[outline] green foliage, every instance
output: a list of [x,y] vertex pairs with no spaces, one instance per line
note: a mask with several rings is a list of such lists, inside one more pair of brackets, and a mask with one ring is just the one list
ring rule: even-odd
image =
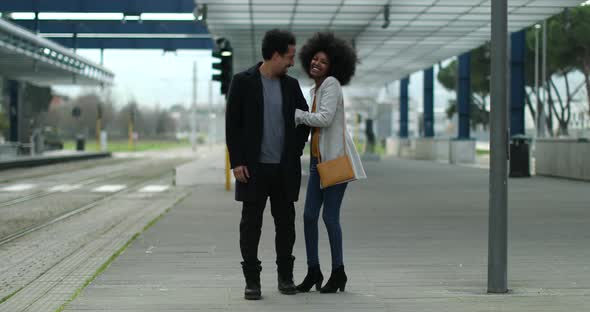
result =
[[[472,51],[471,58],[471,89],[472,95],[471,99],[470,116],[472,126],[479,124],[486,126],[489,122],[489,113],[486,108],[487,99],[490,91],[489,87],[490,69],[490,49],[489,44],[485,44]],[[458,62],[454,60],[446,66],[440,69],[437,76],[438,81],[442,84],[444,88],[450,91],[455,91],[456,89],[458,66]],[[456,112],[456,100],[450,100],[446,112],[450,119]]]
[[484,102],[479,106],[485,106],[485,99],[489,96],[490,90],[491,64],[490,44],[486,43],[472,51],[471,60],[471,84],[472,92],[482,98]]
[[446,66],[442,68],[438,71],[437,78],[439,82],[446,89],[450,91],[456,91],[457,74],[458,68],[457,69],[458,64],[457,60],[454,60]]
[[[127,140],[108,140],[108,150],[111,152],[120,152],[143,151],[148,151],[165,150],[177,148],[183,148],[190,147],[188,140],[141,140],[134,142],[134,146],[130,148]],[[86,151],[99,151],[97,146],[94,140],[90,139],[86,141]],[[76,146],[74,141],[64,141],[64,150],[75,150]]]
[[[588,111],[590,111],[590,34],[590,6],[582,6],[566,10],[552,17],[547,20],[547,66],[545,79],[540,77],[540,84],[545,80],[548,87],[548,103],[551,111],[546,112],[548,128],[552,129],[552,117],[556,118],[559,124],[561,134],[566,134],[571,115],[571,105],[581,89],[585,86],[587,95]],[[486,125],[489,115],[486,105],[489,95],[491,69],[490,64],[490,47],[488,43],[472,51],[471,58],[471,81],[472,103],[476,105],[471,107],[471,123],[481,123]],[[527,30],[526,37],[525,70],[525,84],[527,88],[526,103],[532,116],[536,116],[537,98],[534,93],[535,51],[535,33],[539,31],[539,50],[541,50],[542,31],[532,27]],[[439,71],[438,80],[448,91],[456,91],[458,61],[454,60]],[[584,83],[577,86],[570,85],[570,79],[568,75],[576,71],[583,73],[585,77]],[[456,113],[456,102],[450,102],[446,115],[451,116]],[[565,82],[565,92],[555,85],[555,78],[563,78]],[[538,56],[540,61],[542,56]]]
[[590,6],[583,6],[570,10],[570,22],[568,30],[570,43],[573,47],[573,55],[576,60],[574,67],[584,74],[587,99],[588,111],[590,113],[590,34]]
[[[584,6],[565,10],[547,20],[547,77],[541,77],[540,85],[544,80],[547,87],[549,109],[546,122],[551,132],[552,126],[552,116],[557,119],[559,126],[559,134],[568,134],[568,126],[571,116],[572,102],[585,85],[586,90],[588,106],[590,112],[590,35],[590,6]],[[541,42],[542,31],[531,27],[527,32],[526,44],[527,50],[525,73],[526,85],[529,89],[527,96],[527,104],[533,116],[536,116],[531,98],[538,100],[534,93],[534,85],[535,35],[538,31]],[[577,86],[570,84],[570,74],[577,71],[581,72],[585,78],[585,82]],[[555,85],[555,78],[563,78],[565,83],[565,93]]]
[[0,111],[0,135],[1,135],[9,128],[9,124],[7,116],[5,113]]
[[[490,49],[489,44],[485,44],[471,51],[471,91],[482,98],[486,98],[489,94],[490,87],[489,85],[490,81],[489,79],[491,74],[490,67]],[[456,91],[458,61],[454,60],[446,66],[440,69],[437,76],[438,81],[443,85],[443,87],[450,91]]]
[[453,99],[452,99],[450,100],[449,101],[449,105],[448,105],[446,110],[445,111],[448,119],[451,119],[457,112],[457,100]]
[[23,100],[25,104],[25,107],[31,107],[31,113],[35,116],[43,112],[47,112],[53,95],[50,87],[41,87],[30,84],[26,84],[23,95]]
[[[472,128],[479,124],[486,126],[489,122],[489,112],[472,101],[470,108],[470,123]],[[449,119],[453,117],[457,112],[457,101],[453,99],[449,100],[449,104],[446,110],[446,114]]]

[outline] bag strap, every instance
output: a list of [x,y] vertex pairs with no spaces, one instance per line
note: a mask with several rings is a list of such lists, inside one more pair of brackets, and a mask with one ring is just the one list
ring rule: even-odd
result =
[[[346,116],[343,109],[343,144],[344,154],[347,155],[346,146]],[[316,100],[318,90],[317,89],[314,93],[314,96],[313,101],[316,105],[316,112],[318,109],[317,102],[317,98]],[[319,164],[320,163],[322,162],[322,157],[318,147]],[[319,135],[318,137],[318,141],[317,143],[319,148]],[[312,136],[313,138],[313,134],[312,132]]]
[[[312,103],[313,101],[312,108],[315,106],[315,110],[314,113],[318,111],[317,95],[319,88],[319,87],[314,90],[313,98]],[[315,143],[318,145],[318,163],[320,163],[322,162],[322,158],[321,153],[319,149],[319,139],[321,133],[319,133],[318,134],[317,138],[318,142]],[[313,128],[312,133],[312,145],[311,149],[313,150],[313,135],[315,131],[319,131],[321,132],[321,128]]]

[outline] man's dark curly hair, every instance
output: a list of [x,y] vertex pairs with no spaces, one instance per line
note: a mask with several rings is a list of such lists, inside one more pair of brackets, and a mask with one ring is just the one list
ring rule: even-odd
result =
[[311,62],[315,54],[319,52],[324,52],[330,61],[330,65],[328,75],[334,77],[339,81],[341,85],[345,85],[349,83],[355,72],[356,66],[358,62],[357,54],[354,48],[346,41],[335,36],[330,32],[318,32],[311,37],[301,49],[299,56],[303,69],[309,77]]
[[275,52],[279,53],[279,55],[283,55],[288,52],[289,45],[295,45],[296,41],[294,36],[291,32],[283,30],[277,29],[273,29],[266,32],[262,42],[262,54],[264,60],[270,60]]

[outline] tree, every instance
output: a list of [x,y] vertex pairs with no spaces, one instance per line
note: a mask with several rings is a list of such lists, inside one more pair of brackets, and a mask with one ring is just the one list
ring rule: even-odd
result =
[[[539,78],[545,81],[545,88],[547,95],[548,109],[546,119],[547,127],[552,136],[553,124],[553,118],[557,119],[559,128],[558,134],[567,136],[569,123],[572,115],[572,104],[585,85],[588,102],[588,107],[590,112],[590,98],[588,90],[590,90],[590,40],[586,34],[590,31],[590,7],[586,6],[563,11],[563,12],[550,18],[547,22],[547,76]],[[536,116],[536,111],[533,107],[531,98],[541,101],[535,94],[534,81],[535,30],[532,26],[527,32],[527,40],[526,81],[527,90],[526,95],[526,102],[532,116]],[[577,72],[584,74],[584,83],[577,86],[571,86],[571,75]],[[559,89],[556,83],[557,78],[563,79],[565,91]]]
[[34,117],[43,112],[48,112],[49,105],[53,96],[52,91],[50,87],[42,87],[27,83],[25,86],[23,93],[23,100],[25,107],[30,107],[30,111]]
[[[471,112],[470,116],[471,126],[474,127],[479,124],[487,127],[489,123],[489,116],[488,103],[490,91],[489,81],[490,75],[490,59],[489,44],[485,44],[472,51],[471,58],[471,104],[470,108]],[[455,91],[457,87],[457,72],[458,64],[457,60],[454,60],[446,66],[440,69],[437,76],[438,80],[444,88],[450,91]],[[456,112],[456,100],[450,100],[447,113],[450,119]]]
[[6,114],[3,113],[5,112],[0,111],[0,136],[3,136],[5,132],[9,127],[8,119],[7,118]]
[[27,83],[24,86],[22,97],[22,110],[23,118],[26,122],[25,127],[21,128],[25,131],[21,135],[21,140],[25,138],[29,138],[34,128],[38,128],[40,125],[39,121],[40,121],[42,113],[47,112],[53,95],[50,87],[42,87]]
[[565,29],[568,36],[569,45],[573,47],[573,56],[576,62],[572,65],[584,75],[584,83],[586,91],[588,110],[590,114],[590,36],[588,35],[590,32],[590,6],[581,6],[565,12],[564,15]]
[[[585,86],[588,105],[588,109],[590,113],[590,36],[586,35],[590,32],[590,6],[583,6],[567,10],[550,18],[547,22],[547,60],[546,77],[540,77],[546,91],[548,108],[545,121],[552,136],[553,134],[553,120],[556,119],[559,127],[558,134],[563,135],[568,135],[568,127],[572,114],[572,104]],[[488,113],[490,62],[489,43],[472,51],[471,62],[471,78],[472,100],[480,109],[479,113]],[[527,30],[526,39],[525,78],[525,104],[536,122],[536,108],[541,99],[537,97],[534,83],[535,35],[536,29],[532,27]],[[438,80],[447,90],[456,91],[457,61],[454,61],[439,71]],[[584,76],[584,82],[579,85],[571,85],[571,76],[580,71]],[[448,113],[452,114],[457,109],[452,107],[455,103],[451,101]],[[564,87],[560,89],[555,81],[563,79]],[[488,119],[484,118],[477,123],[483,123]],[[475,118],[473,112],[471,118],[473,124]],[[472,112],[476,111],[472,106]]]
[[[118,110],[113,103],[111,93],[107,91],[101,94],[90,92],[66,101],[62,104],[51,109],[43,119],[43,124],[58,129],[64,139],[72,138],[79,134],[84,134],[89,139],[95,138],[96,132],[95,124],[99,106],[102,112],[102,129],[108,131],[110,139],[118,139],[127,138],[128,134],[129,119],[133,114],[134,122],[134,132],[139,133],[141,138],[152,137],[157,137],[161,138],[175,133],[176,125],[170,111],[160,109],[159,107],[150,108],[133,101]],[[80,108],[81,112],[79,117],[72,117],[72,110],[76,107]]]
[[171,116],[170,113],[164,110],[160,110],[159,107],[156,111],[157,116],[156,127],[156,134],[159,135],[164,135],[172,133],[174,133],[176,129],[176,125],[174,120]]

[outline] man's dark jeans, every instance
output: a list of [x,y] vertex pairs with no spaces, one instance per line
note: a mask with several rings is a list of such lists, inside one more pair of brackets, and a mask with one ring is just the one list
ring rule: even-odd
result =
[[258,194],[256,201],[247,202],[243,202],[242,215],[240,225],[240,247],[243,259],[244,272],[251,271],[255,272],[260,265],[258,257],[258,247],[260,239],[263,219],[263,214],[268,197],[270,197],[271,209],[271,213],[274,219],[275,229],[275,245],[277,258],[276,259],[279,274],[287,278],[292,277],[293,259],[292,252],[295,241],[295,227],[294,223],[295,215],[294,202],[286,200],[285,192],[282,187],[281,170],[280,165],[276,164],[259,164],[255,174],[256,178],[251,177],[250,182],[255,182]]

